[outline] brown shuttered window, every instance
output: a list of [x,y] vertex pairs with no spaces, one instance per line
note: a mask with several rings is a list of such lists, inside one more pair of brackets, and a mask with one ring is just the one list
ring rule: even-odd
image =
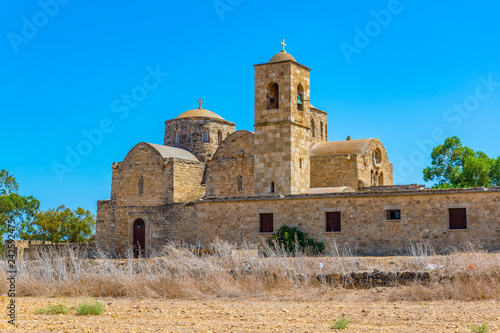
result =
[[449,229],[467,229],[467,221],[466,208],[452,208],[454,209],[449,209]]
[[260,214],[260,232],[263,233],[272,233],[273,231],[273,214],[271,213],[268,213],[264,214]]
[[339,212],[326,212],[326,232],[340,232],[341,230],[341,213]]

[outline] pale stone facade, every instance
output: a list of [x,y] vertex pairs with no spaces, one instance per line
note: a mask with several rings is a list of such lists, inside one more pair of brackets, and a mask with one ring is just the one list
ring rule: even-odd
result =
[[[282,51],[265,64],[255,65],[255,132],[243,130],[235,131],[235,124],[210,111],[200,108],[185,112],[174,119],[166,121],[164,146],[139,142],[121,162],[113,164],[111,199],[98,202],[96,244],[109,248],[118,255],[124,255],[134,245],[139,244],[147,253],[166,244],[170,240],[178,240],[194,246],[207,247],[215,237],[238,243],[260,241],[282,225],[297,226],[314,238],[328,244],[347,243],[361,254],[395,253],[409,241],[431,241],[444,246],[459,245],[468,240],[475,240],[490,248],[498,248],[500,232],[500,188],[457,190],[431,190],[413,186],[393,186],[392,164],[383,143],[374,138],[327,142],[327,113],[310,104],[310,69],[300,64],[289,54]],[[333,229],[327,222],[328,213],[340,215],[340,224]],[[467,226],[457,230],[451,216],[451,211]],[[262,214],[272,214],[272,224],[263,229]]]

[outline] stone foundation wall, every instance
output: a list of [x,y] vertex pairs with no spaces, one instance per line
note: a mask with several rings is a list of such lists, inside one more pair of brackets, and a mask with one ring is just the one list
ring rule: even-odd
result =
[[[95,246],[91,244],[81,243],[74,243],[70,244],[64,243],[53,243],[49,241],[37,241],[15,240],[14,243],[16,254],[16,260],[31,260],[48,255],[55,256],[55,255],[62,256],[67,256],[74,255],[79,258],[92,258],[95,252]],[[5,241],[5,247],[6,251],[5,255],[7,256],[8,241]]]

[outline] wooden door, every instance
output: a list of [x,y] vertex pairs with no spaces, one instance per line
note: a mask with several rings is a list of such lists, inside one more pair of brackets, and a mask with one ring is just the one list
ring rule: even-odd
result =
[[146,229],[144,221],[141,219],[139,219],[134,222],[133,231],[133,236],[134,254],[134,258],[144,257],[145,253],[145,237],[146,233],[145,231]]

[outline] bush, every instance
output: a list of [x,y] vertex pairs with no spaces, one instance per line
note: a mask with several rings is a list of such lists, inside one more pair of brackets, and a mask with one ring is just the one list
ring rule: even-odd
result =
[[347,329],[350,322],[350,319],[346,317],[342,317],[342,318],[338,320],[333,322],[333,325],[330,326],[331,329]]
[[49,303],[45,308],[41,308],[36,310],[35,313],[38,314],[65,314],[69,312],[70,310],[71,309],[67,307],[62,304],[53,305]]
[[470,326],[472,332],[483,333],[487,333],[489,331],[488,328],[488,324],[486,323],[484,323],[479,326],[475,325],[474,324]]
[[320,254],[325,248],[324,243],[313,240],[308,238],[306,233],[303,232],[295,227],[291,228],[287,226],[281,226],[267,241],[269,246],[273,248],[278,247],[282,248],[288,253],[303,252],[315,255]]
[[104,305],[97,301],[93,301],[95,302],[86,302],[79,304],[77,308],[76,309],[77,314],[80,315],[100,315],[104,310]]

